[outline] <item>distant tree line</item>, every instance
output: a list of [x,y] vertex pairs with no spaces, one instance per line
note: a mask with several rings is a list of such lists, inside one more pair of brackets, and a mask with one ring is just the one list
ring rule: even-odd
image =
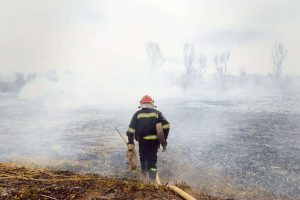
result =
[[[205,75],[208,65],[208,56],[201,52],[197,52],[193,44],[187,43],[183,47],[182,63],[183,63],[184,70],[181,75],[176,82],[183,90],[187,90],[190,88],[201,85],[204,81]],[[231,56],[231,54],[229,50],[223,52],[215,54],[213,57],[212,62],[215,69],[214,78],[215,83],[222,89],[225,89],[226,84],[234,79],[236,81],[249,76],[245,70],[246,69],[242,69],[239,79],[229,74],[228,67],[228,62]],[[283,72],[283,62],[287,54],[287,51],[284,45],[280,42],[276,42],[272,48],[272,63],[273,61],[272,71],[270,72],[270,76],[273,81],[278,82],[282,79]],[[166,60],[162,52],[158,43],[151,41],[146,44],[146,50],[149,61],[150,68],[155,72],[161,69]],[[255,75],[251,76],[252,80],[261,79],[259,75]]]
[[52,71],[48,71],[42,74],[32,73],[28,74],[20,73],[15,73],[11,75],[5,75],[7,76],[1,75],[0,76],[0,93],[19,93],[24,86],[32,81],[33,81],[40,77],[46,78],[49,81],[58,81],[58,75],[56,71],[54,70],[50,70]]

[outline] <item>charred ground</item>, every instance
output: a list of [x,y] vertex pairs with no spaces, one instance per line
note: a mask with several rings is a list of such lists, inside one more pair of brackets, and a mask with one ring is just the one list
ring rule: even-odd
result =
[[[103,177],[93,174],[78,174],[68,171],[58,171],[46,169],[35,169],[10,163],[0,163],[0,199],[48,199],[82,199],[84,200],[91,199],[95,200],[102,199],[169,199],[175,200],[182,199],[164,185],[157,188],[152,185],[146,185],[134,180],[123,180]],[[205,194],[194,194],[197,199],[214,200],[218,200],[218,199]],[[182,189],[190,189],[187,187],[182,187]]]

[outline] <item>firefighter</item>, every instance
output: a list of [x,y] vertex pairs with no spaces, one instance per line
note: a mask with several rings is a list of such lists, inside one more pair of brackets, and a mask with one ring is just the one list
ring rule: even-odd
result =
[[167,145],[166,139],[168,137],[170,126],[169,122],[166,119],[161,112],[155,109],[154,100],[149,96],[145,94],[140,101],[139,110],[134,114],[132,118],[127,132],[128,140],[128,149],[130,150],[134,149],[134,139],[138,141],[139,147],[139,154],[142,172],[142,174],[144,177],[148,174],[151,182],[154,182],[156,177],[157,171],[157,165],[156,167],[157,159],[157,154],[160,144],[165,152]]

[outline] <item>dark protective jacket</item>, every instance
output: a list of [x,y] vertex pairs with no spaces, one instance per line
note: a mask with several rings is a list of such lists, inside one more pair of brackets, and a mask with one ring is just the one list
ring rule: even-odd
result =
[[161,112],[153,108],[142,108],[142,109],[136,112],[133,116],[129,125],[129,127],[127,131],[128,141],[129,144],[134,144],[133,138],[134,140],[134,138],[138,141],[142,139],[147,140],[157,140],[156,124],[158,123],[162,123],[165,137],[166,140],[167,138],[169,133],[170,125],[166,118],[165,118]]

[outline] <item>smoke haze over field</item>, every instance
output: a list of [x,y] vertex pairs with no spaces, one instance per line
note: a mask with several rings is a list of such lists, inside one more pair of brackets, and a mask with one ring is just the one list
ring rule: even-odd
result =
[[6,161],[27,162],[82,172],[94,172],[103,175],[119,176],[127,172],[124,152],[126,147],[115,131],[116,126],[125,134],[132,115],[137,109],[139,98],[146,94],[153,96],[158,107],[172,123],[167,152],[159,153],[159,171],[164,181],[181,180],[187,181],[197,189],[219,194],[229,194],[231,198],[249,194],[254,199],[274,199],[269,193],[278,197],[299,199],[300,167],[300,109],[300,69],[299,64],[300,0],[263,0],[259,1],[243,0],[165,0],[63,0],[0,0],[0,162]]
[[[267,75],[272,73],[272,67],[271,51],[275,42],[281,42],[287,50],[287,55],[283,60],[282,77],[300,75],[297,52],[299,52],[300,42],[298,38],[300,34],[300,15],[297,9],[300,5],[297,0],[277,1],[266,0],[255,3],[249,0],[209,1],[167,1],[151,0],[139,1],[135,0],[121,1],[90,0],[86,1],[74,0],[62,1],[58,0],[48,1],[31,0],[27,1],[17,0],[6,1],[0,0],[0,75],[8,75],[17,72],[25,74],[32,73],[43,74],[53,70],[57,74],[58,81],[47,81],[43,76],[26,82],[19,75],[19,80],[12,84],[4,82],[0,76],[0,91],[19,91],[18,97],[22,99],[47,99],[53,103],[61,103],[65,105],[78,104],[113,103],[125,102],[117,96],[126,96],[126,101],[133,103],[137,102],[137,98],[147,93],[152,95],[158,99],[166,97],[181,96],[190,89],[200,93],[213,91],[217,88],[241,95],[241,92],[247,93],[245,87],[260,94],[271,90],[272,83]],[[203,79],[191,84],[197,85],[196,89],[187,87],[190,76],[184,74],[183,47],[185,43],[193,44],[197,55],[203,53],[206,59],[206,66]],[[157,42],[164,57],[164,62],[158,71],[152,71],[149,64],[145,45],[150,41]],[[214,64],[214,57],[225,51],[230,52],[227,68],[227,74],[220,79],[216,73],[218,66]],[[299,79],[286,79],[281,80],[281,84],[289,87],[279,87],[284,90],[299,88]],[[226,75],[226,85],[221,83]],[[243,76],[237,77],[230,76],[234,74]]]
[[299,0],[277,1],[266,0],[255,2],[249,0],[211,1],[147,1],[138,1],[134,0],[122,1],[82,1],[78,0],[74,1],[47,1],[31,0],[27,1],[15,0],[10,1],[0,0],[0,23],[0,73],[23,72],[33,72],[43,70],[67,68],[74,71],[107,76],[111,78],[120,77],[120,74],[126,74],[126,81],[134,79],[141,74],[136,72],[144,71],[148,64],[145,52],[145,43],[150,40],[157,41],[166,57],[165,67],[182,68],[182,47],[185,42],[194,43],[196,48],[203,53],[210,55],[229,49],[232,54],[229,64],[230,73],[240,73],[240,67],[251,73],[269,73],[271,68],[270,50],[275,41],[280,41],[288,48],[288,56],[284,64],[284,74],[300,74],[297,54],[300,44],[298,37],[300,33]]

